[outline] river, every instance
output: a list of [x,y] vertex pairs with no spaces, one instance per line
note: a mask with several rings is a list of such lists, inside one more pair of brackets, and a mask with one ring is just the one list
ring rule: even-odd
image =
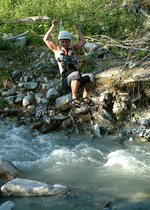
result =
[[102,206],[111,201],[110,209],[129,210],[150,210],[150,142],[126,141],[121,141],[115,136],[106,135],[101,138],[92,138],[92,136],[82,136],[74,134],[66,135],[66,131],[59,131],[41,135],[37,137],[33,137],[30,129],[25,126],[16,127],[14,123],[10,123],[5,119],[0,121],[0,156],[12,162],[17,167],[22,170],[24,174],[24,178],[31,179],[52,184],[61,184],[70,188],[70,193],[61,195],[49,197],[50,196],[30,198],[1,198],[0,203],[11,199],[15,204],[15,210],[89,210],[99,210]]

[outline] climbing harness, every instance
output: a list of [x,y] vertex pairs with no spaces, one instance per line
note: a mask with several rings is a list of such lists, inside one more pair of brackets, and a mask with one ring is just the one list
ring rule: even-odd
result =
[[62,20],[61,18],[60,21],[60,32],[61,32]]
[[[60,54],[56,59],[58,63],[60,70],[61,75],[62,73],[76,71],[77,69],[77,60],[75,54],[70,46],[67,52],[67,55],[65,53],[63,49],[61,49]],[[70,55],[68,55],[69,51],[70,53]]]

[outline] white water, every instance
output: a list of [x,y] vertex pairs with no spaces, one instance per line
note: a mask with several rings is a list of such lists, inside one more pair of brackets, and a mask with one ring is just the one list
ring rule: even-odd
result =
[[[99,209],[105,204],[112,200],[111,209],[115,207],[120,210],[150,210],[150,163],[150,143],[128,142],[120,143],[114,136],[106,136],[101,139],[97,138],[92,139],[91,137],[72,135],[68,137],[61,131],[39,136],[38,138],[33,138],[29,129],[24,126],[19,127],[15,127],[15,125],[0,121],[0,156],[10,161],[24,172],[24,178],[26,178],[41,181],[50,184],[62,184],[70,187],[71,191],[69,196],[62,195],[51,197],[29,198],[10,198],[16,205],[16,210],[24,209],[29,210],[54,210],[61,209],[69,210],[73,209],[78,210],[87,209],[94,210]],[[8,199],[1,199],[1,202],[3,202]]]

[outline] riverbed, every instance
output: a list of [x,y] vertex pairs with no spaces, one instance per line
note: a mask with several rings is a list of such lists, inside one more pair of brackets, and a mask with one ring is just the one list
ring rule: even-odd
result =
[[24,126],[17,127],[15,123],[11,123],[6,119],[0,120],[0,156],[10,161],[23,172],[23,178],[35,180],[47,183],[48,184],[59,184],[67,186],[69,190],[66,194],[51,197],[47,196],[43,197],[25,198],[1,198],[0,203],[11,199],[15,204],[15,210],[72,210],[97,210],[110,201],[111,201],[110,209],[129,210],[150,210],[150,142],[142,142],[135,140],[131,140],[125,141],[120,139],[114,135],[107,135],[100,137],[87,136],[72,134],[64,130],[52,132],[47,134],[43,134],[37,137],[32,137],[32,132],[28,127]]

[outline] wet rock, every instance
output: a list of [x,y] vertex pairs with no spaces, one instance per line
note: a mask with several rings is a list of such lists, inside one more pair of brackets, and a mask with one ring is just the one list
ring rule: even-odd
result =
[[8,201],[4,203],[0,206],[0,210],[13,210],[15,206],[15,205],[12,201]]
[[2,158],[0,158],[0,179],[5,180],[7,180],[15,178],[18,176],[20,176],[21,172],[10,162],[9,161]]
[[93,126],[94,135],[101,138],[102,137],[100,133],[100,128],[98,124],[94,125]]
[[13,180],[8,182],[4,185],[1,188],[2,195],[5,196],[41,196],[56,195],[65,192],[67,188],[65,186],[59,185],[49,185],[45,183],[32,180],[23,179],[19,178],[17,178]]

